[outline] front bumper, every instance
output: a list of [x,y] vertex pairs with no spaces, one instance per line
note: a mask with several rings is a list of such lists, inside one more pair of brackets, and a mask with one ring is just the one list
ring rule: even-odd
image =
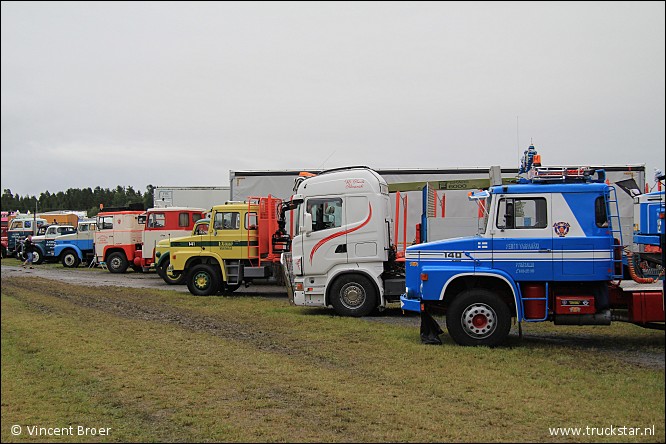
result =
[[420,299],[414,299],[408,298],[404,293],[400,298],[401,309],[407,311],[411,311],[419,313],[421,312],[421,303]]

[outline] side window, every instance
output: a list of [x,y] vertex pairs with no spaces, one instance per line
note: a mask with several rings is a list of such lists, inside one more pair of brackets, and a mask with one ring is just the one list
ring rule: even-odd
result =
[[193,224],[197,222],[199,220],[203,218],[203,216],[199,213],[192,213],[192,222]]
[[24,221],[24,228],[31,228],[32,226],[32,222],[30,221]]
[[164,228],[165,226],[165,214],[163,213],[153,213],[149,216],[148,223],[148,227],[151,228]]
[[113,216],[102,216],[98,218],[98,221],[97,226],[99,230],[106,230],[113,229]]
[[545,198],[532,198],[510,199],[503,198],[499,202],[497,218],[497,227],[505,229],[542,229],[547,227],[548,218],[547,213],[547,206]]
[[595,201],[595,222],[597,227],[604,228],[609,226],[606,204],[605,200],[603,196],[598,196]]
[[196,226],[195,231],[195,235],[203,235],[207,234],[208,228],[208,224],[206,223],[202,223],[197,225]]
[[189,213],[179,213],[179,227],[188,227],[189,225]]
[[312,214],[313,226],[313,231],[318,231],[333,228],[341,227],[342,223],[342,198],[317,198],[308,200],[307,204],[306,211]]
[[214,225],[214,229],[235,230],[240,228],[240,214],[237,212],[226,212],[222,213],[216,213]]
[[254,212],[247,212],[245,216],[245,229],[248,230],[256,230],[258,226],[257,219],[257,214]]

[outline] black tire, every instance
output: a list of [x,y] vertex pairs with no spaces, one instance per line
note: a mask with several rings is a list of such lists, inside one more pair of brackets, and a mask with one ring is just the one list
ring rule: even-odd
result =
[[330,298],[330,302],[338,314],[344,316],[360,317],[368,315],[377,307],[377,293],[374,285],[369,279],[361,275],[344,275],[336,280],[331,289]]
[[44,261],[44,256],[38,248],[35,248],[34,252],[33,253],[33,264],[38,265],[42,264]]
[[237,289],[241,287],[241,284],[227,285],[229,284],[223,283],[222,283],[220,287],[220,291],[218,291],[222,294],[230,294],[237,290]]
[[109,255],[106,261],[106,265],[108,269],[112,273],[125,273],[129,265],[127,258],[123,252],[114,252]]
[[511,324],[511,313],[509,307],[499,296],[492,292],[484,289],[476,289],[466,291],[458,295],[449,306],[446,316],[446,322],[448,331],[453,340],[458,344],[466,346],[488,346],[492,347],[500,344],[506,339],[509,333]]
[[69,268],[77,268],[80,263],[80,259],[75,251],[71,249],[66,249],[61,255],[61,262],[64,267]]
[[199,296],[207,296],[215,294],[220,287],[221,280],[219,274],[219,270],[215,270],[215,266],[206,264],[200,264],[193,267],[188,274],[187,283],[188,288],[191,294]]
[[160,265],[156,267],[156,272],[167,284],[172,285],[179,285],[184,283],[186,278],[186,274],[182,272],[175,272],[169,273],[167,269],[171,261],[167,260],[164,260]]

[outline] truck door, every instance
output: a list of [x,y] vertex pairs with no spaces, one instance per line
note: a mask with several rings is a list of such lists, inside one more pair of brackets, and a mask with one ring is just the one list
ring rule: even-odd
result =
[[507,195],[498,195],[498,201],[493,238],[492,252],[493,268],[505,271],[517,281],[548,281],[553,279],[553,245],[552,232],[549,221],[550,207],[550,194],[521,196]]
[[207,250],[226,260],[231,259],[241,259],[247,256],[247,247],[245,241],[246,236],[242,236],[241,217],[241,212],[231,210],[215,212],[212,229],[208,231],[210,242],[204,242],[202,249],[202,254]]
[[347,255],[345,211],[342,197],[314,197],[306,200],[303,205],[304,211],[310,214],[312,218],[312,231],[304,231],[301,236],[302,242],[302,267],[305,275],[325,275],[334,265],[348,263]]
[[168,231],[166,231],[167,223],[167,217],[165,212],[150,212],[147,216],[144,229],[142,233],[142,257],[144,260],[153,258],[155,247],[158,241],[168,238]]
[[115,245],[113,226],[114,228],[114,215],[101,215],[103,216],[98,216],[96,226],[97,230],[94,235],[94,240],[95,254],[99,261],[103,261],[105,249],[108,246]]

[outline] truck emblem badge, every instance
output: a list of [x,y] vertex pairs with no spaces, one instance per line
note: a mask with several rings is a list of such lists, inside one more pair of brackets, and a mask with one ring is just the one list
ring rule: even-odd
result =
[[556,234],[560,237],[565,237],[568,233],[570,228],[570,224],[566,222],[556,222],[553,226],[554,229]]

